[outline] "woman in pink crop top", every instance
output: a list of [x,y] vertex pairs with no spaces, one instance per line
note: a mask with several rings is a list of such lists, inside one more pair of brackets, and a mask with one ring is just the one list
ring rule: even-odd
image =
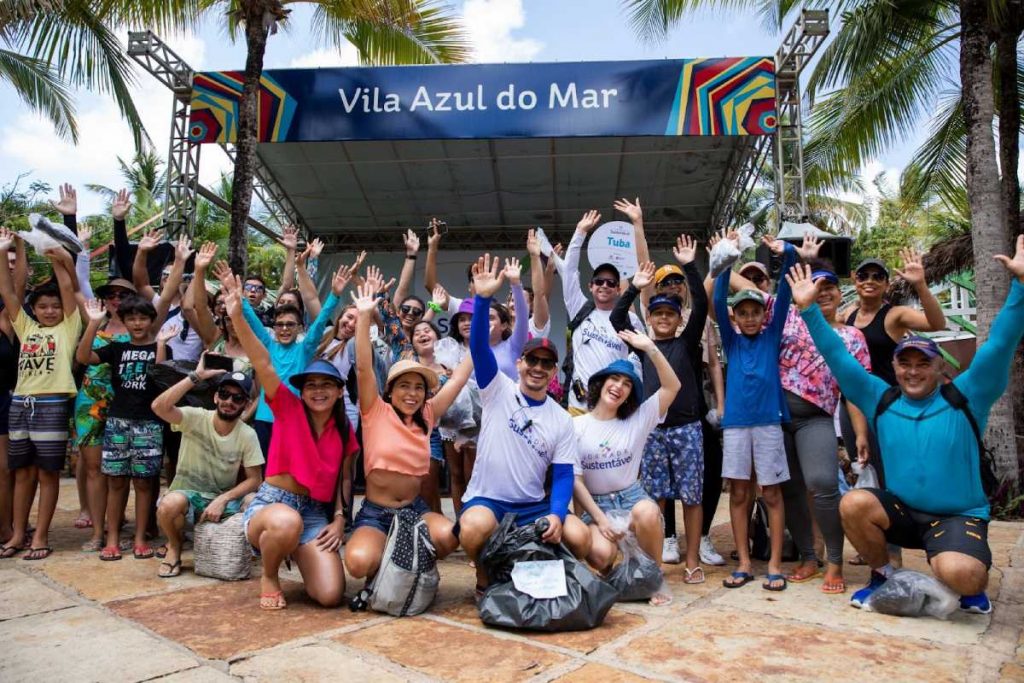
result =
[[339,474],[343,460],[358,451],[358,444],[346,416],[342,397],[344,382],[336,368],[325,360],[315,360],[288,380],[294,391],[283,385],[272,363],[270,354],[253,333],[242,312],[240,279],[233,275],[225,284],[227,309],[274,415],[275,427],[271,441],[265,479],[244,514],[244,529],[254,553],[262,558],[260,608],[270,610],[281,609],[286,606],[278,575],[281,563],[289,555],[296,561],[309,596],[324,607],[339,606],[344,596],[344,570],[339,551],[344,534],[343,507]]
[[421,478],[430,471],[430,434],[435,425],[435,419],[447,410],[471,374],[472,362],[468,356],[455,370],[443,388],[438,389],[438,377],[435,371],[415,361],[403,360],[394,364],[388,374],[384,396],[379,395],[373,368],[369,332],[371,317],[376,305],[375,294],[383,283],[368,278],[354,298],[359,314],[356,331],[356,371],[364,448],[364,464],[366,472],[366,496],[354,522],[355,530],[345,548],[345,564],[352,577],[370,579],[379,567],[392,520],[400,509],[412,509],[426,521],[438,558],[444,557],[459,545],[452,531],[453,523],[442,515],[431,511],[420,495]]

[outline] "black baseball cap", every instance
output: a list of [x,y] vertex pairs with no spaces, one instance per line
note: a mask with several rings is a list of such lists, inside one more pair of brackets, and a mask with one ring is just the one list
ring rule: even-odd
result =
[[553,355],[555,362],[559,357],[558,350],[554,343],[549,339],[544,337],[536,337],[526,342],[523,348],[521,356],[525,357],[538,350],[544,350]]
[[875,258],[867,258],[857,265],[853,273],[858,273],[862,270],[869,267],[874,267],[880,270],[885,274],[886,278],[890,277],[889,271],[882,260]]
[[251,396],[253,384],[252,379],[245,373],[238,371],[223,373],[217,383],[218,387],[230,384],[237,386],[244,392],[246,396]]

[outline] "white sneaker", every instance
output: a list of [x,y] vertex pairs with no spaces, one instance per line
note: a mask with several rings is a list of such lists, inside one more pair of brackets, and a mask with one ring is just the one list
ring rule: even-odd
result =
[[664,563],[677,564],[681,562],[677,538],[673,536],[674,537],[665,537],[663,544],[663,549],[662,560]]
[[722,566],[726,564],[725,560],[716,550],[709,536],[702,536],[700,544],[699,555],[702,564],[717,566]]

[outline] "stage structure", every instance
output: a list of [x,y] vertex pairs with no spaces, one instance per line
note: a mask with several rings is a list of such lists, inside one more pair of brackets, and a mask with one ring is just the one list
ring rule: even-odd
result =
[[[398,230],[423,228],[429,215],[443,216],[450,226],[447,249],[521,248],[524,231],[536,226],[567,235],[585,209],[601,207],[610,219],[613,198],[641,196],[652,249],[667,249],[681,231],[701,236],[732,223],[771,153],[780,214],[796,221],[804,216],[799,74],[828,33],[828,12],[804,10],[775,56],[611,62],[457,65],[268,70],[262,76],[259,107],[258,196],[280,222],[296,223],[307,237],[320,236],[332,251],[401,249]],[[242,87],[242,72],[194,72],[152,33],[131,33],[128,53],[174,92],[166,219],[170,233],[193,228],[199,153],[202,144],[220,144],[231,154]]]

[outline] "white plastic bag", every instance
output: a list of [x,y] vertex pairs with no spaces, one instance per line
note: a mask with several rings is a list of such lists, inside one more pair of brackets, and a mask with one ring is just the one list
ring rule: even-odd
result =
[[752,223],[746,223],[737,230],[739,236],[737,242],[726,239],[720,240],[712,249],[710,253],[710,277],[716,277],[724,270],[732,266],[740,257],[742,252],[754,246],[753,235],[755,227]]
[[612,510],[605,513],[612,530],[622,535],[618,544],[623,559],[608,574],[605,580],[617,589],[619,601],[647,600],[657,593],[670,593],[664,585],[664,576],[658,564],[640,548],[635,534],[630,528],[630,512],[623,510]]
[[858,489],[869,488],[880,488],[879,480],[876,472],[871,464],[862,465],[855,460],[851,465],[851,469],[857,476],[857,480],[854,488]]
[[68,228],[62,224],[56,224],[40,214],[32,213],[29,217],[30,231],[18,233],[18,236],[33,247],[37,253],[42,254],[48,249],[65,247],[73,254],[79,254],[83,249],[83,245],[76,235]]
[[959,607],[959,596],[935,577],[911,570],[901,569],[896,571],[885,583],[873,592],[864,604],[864,609],[896,616],[930,616],[944,620],[949,618]]

